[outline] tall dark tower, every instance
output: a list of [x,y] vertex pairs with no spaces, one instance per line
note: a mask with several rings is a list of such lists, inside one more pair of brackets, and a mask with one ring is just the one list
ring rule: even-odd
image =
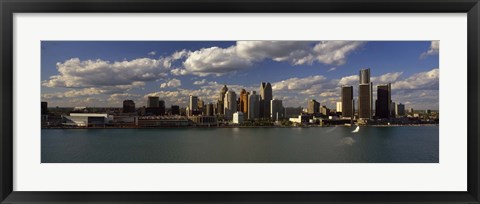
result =
[[372,94],[372,87],[373,85],[370,80],[370,69],[368,68],[366,69],[361,69],[359,75],[359,90],[358,103],[359,119],[372,119],[372,111],[373,107],[372,106],[373,104],[372,99],[373,101]]
[[260,117],[265,118],[270,118],[271,113],[270,112],[271,107],[270,102],[273,99],[272,90],[271,84],[269,83],[262,82],[260,88],[260,104],[261,102],[260,109]]
[[376,118],[385,119],[389,118],[390,117],[390,113],[392,109],[391,106],[391,83],[384,85],[378,85],[377,88],[377,99],[376,104],[375,113]]
[[219,98],[219,100],[217,102],[217,114],[222,115],[224,115],[224,102],[225,94],[227,93],[228,89],[226,85],[224,85],[220,91]]
[[343,86],[342,89],[342,117],[348,118],[352,118],[353,119],[354,112],[353,105],[354,101],[353,96],[353,86]]

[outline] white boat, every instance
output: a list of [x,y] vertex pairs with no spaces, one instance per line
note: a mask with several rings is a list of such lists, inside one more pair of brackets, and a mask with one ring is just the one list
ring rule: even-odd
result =
[[357,126],[355,130],[352,131],[352,133],[354,133],[359,132],[360,126]]

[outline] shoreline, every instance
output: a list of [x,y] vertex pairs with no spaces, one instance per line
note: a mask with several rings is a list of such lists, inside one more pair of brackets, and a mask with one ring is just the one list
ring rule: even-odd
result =
[[[177,127],[173,127],[175,126],[169,127],[41,127],[42,131],[44,129],[202,129],[225,128],[316,128],[339,127],[348,127],[352,128],[352,126],[340,125],[330,125],[328,126],[297,126],[299,127],[293,126],[209,126],[197,126]],[[439,124],[392,124],[390,125],[360,125],[363,127],[412,127],[419,126],[417,127],[424,126],[439,126]]]

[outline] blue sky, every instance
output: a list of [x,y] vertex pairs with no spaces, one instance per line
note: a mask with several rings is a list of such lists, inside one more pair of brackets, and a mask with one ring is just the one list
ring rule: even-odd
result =
[[147,96],[156,95],[166,101],[167,106],[174,104],[186,106],[189,94],[197,95],[207,103],[216,101],[220,88],[225,84],[237,93],[243,88],[250,92],[257,91],[262,81],[272,83],[274,98],[283,100],[284,106],[306,106],[307,100],[314,99],[331,108],[335,108],[335,102],[340,100],[340,86],[345,85],[358,86],[358,73],[361,68],[370,68],[375,91],[377,84],[392,83],[392,99],[415,109],[438,109],[439,51],[439,41],[299,41],[131,41],[43,41],[41,45],[41,60],[42,101],[48,101],[50,106],[70,107],[74,106],[119,107],[124,99],[133,99],[139,107],[145,105]]

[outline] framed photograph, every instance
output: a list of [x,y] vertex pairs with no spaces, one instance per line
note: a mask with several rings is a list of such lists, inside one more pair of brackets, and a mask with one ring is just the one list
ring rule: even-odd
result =
[[1,104],[0,203],[106,202],[151,203],[183,202],[188,203],[232,202],[345,203],[395,202],[410,203],[479,203],[478,134],[479,0],[455,1],[451,0],[415,1],[275,1],[141,1],[4,1],[0,0],[1,15]]

